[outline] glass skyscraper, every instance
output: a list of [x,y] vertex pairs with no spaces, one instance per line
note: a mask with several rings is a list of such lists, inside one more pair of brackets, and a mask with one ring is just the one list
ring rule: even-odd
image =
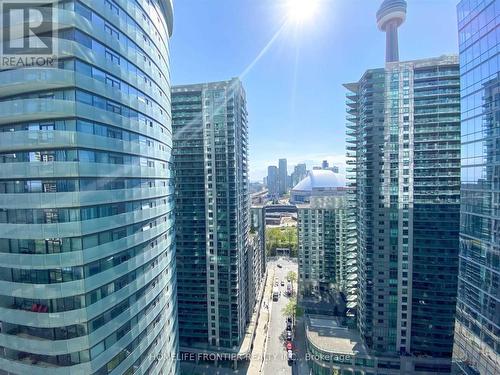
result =
[[268,195],[272,197],[275,197],[279,195],[279,191],[278,172],[278,168],[275,166],[269,166],[268,168],[267,181]]
[[179,371],[174,357],[178,349],[172,165],[171,160],[172,138],[170,108],[169,40],[172,31],[172,5],[170,0],[49,1],[43,7],[54,6],[57,12],[58,60],[56,66],[0,70],[0,374],[175,374]]
[[394,363],[392,369],[438,372],[449,371],[452,352],[458,266],[458,246],[460,179],[460,94],[458,60],[455,55],[432,59],[387,63],[385,68],[368,70],[359,82],[348,84],[348,120],[355,126],[349,125],[349,156],[355,160],[355,173],[356,211],[359,278],[358,309],[358,327],[365,343],[372,353],[380,357],[400,356],[400,364]]
[[179,305],[179,326],[181,350],[185,351],[218,349],[225,352],[236,352],[244,338],[248,313],[247,298],[247,272],[245,268],[250,226],[250,199],[248,191],[248,129],[245,91],[238,78],[227,81],[174,87],[172,108],[174,141],[174,157],[176,190],[178,295]]
[[500,221],[500,6],[500,0],[462,0],[458,6],[458,20],[461,76],[462,150],[460,252],[460,262],[454,356],[456,366],[460,373],[488,375],[498,374],[500,370]]

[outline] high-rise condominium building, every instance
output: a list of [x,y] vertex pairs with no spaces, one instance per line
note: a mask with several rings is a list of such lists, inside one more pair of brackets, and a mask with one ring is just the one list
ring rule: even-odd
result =
[[268,194],[271,196],[275,196],[279,194],[278,175],[278,168],[275,166],[269,166],[268,169],[267,182]]
[[279,194],[285,194],[288,190],[289,186],[289,182],[287,168],[287,159],[279,159],[278,178],[278,186]]
[[241,83],[237,78],[229,81],[173,87],[172,97],[173,129],[174,137],[174,160],[176,180],[176,212],[179,325],[181,345],[182,350],[217,348],[226,351],[233,350],[239,346],[245,333],[247,312],[246,281],[245,256],[248,248],[249,218],[249,208],[247,149],[248,136],[245,92]]
[[[411,370],[448,371],[452,349],[458,266],[458,240],[460,184],[460,94],[458,59],[454,56],[445,56],[438,58],[403,62],[387,63],[385,69],[368,70],[358,82],[345,85],[349,91],[347,107],[350,133],[348,152],[355,151],[354,157],[356,170],[356,214],[359,276],[358,327],[366,346],[377,355],[402,355],[400,367]],[[443,359],[435,363],[430,359]]]
[[[342,179],[338,179],[333,172],[326,170],[317,170],[310,173],[299,185],[303,193],[308,186],[309,196],[301,203],[297,205],[298,213],[298,265],[299,275],[298,279],[299,297],[319,297],[334,290],[343,290],[344,281],[347,275],[345,246],[346,232],[346,190]],[[320,179],[323,183],[321,187],[314,186]],[[328,188],[324,187],[327,179]],[[319,178],[315,175],[325,175]]]
[[460,260],[454,358],[460,373],[488,375],[498,374],[500,370],[500,273],[500,31],[500,0],[486,1],[469,0],[458,3],[458,18],[460,50],[462,133],[461,223],[460,232]]
[[59,21],[53,25],[58,31],[58,63],[51,67],[0,69],[0,368],[3,374],[176,374],[178,370],[174,357],[178,347],[173,202],[173,182],[171,172],[171,136],[169,64],[169,39],[172,32],[172,5],[170,0],[134,1],[107,0],[103,1],[54,1],[43,5],[45,10],[52,5]]

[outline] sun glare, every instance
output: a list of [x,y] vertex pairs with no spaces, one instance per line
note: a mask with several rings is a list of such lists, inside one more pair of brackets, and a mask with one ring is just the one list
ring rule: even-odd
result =
[[309,21],[314,17],[318,9],[318,0],[288,0],[287,6],[288,8],[288,16],[290,20],[297,23],[301,23]]

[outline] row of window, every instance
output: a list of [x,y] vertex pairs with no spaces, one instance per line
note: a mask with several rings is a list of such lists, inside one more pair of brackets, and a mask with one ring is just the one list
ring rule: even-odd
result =
[[69,119],[63,120],[21,123],[15,124],[0,125],[0,132],[33,131],[74,131],[91,134],[104,137],[122,140],[127,142],[131,142],[150,147],[157,145],[159,150],[166,151],[170,146],[153,138],[112,126],[96,122],[78,119]]
[[11,224],[47,224],[84,221],[144,210],[161,207],[173,202],[173,196],[169,196],[168,198],[152,199],[133,201],[121,202],[76,208],[56,208],[34,209],[0,209],[0,223]]
[[144,167],[155,168],[155,165],[163,169],[167,169],[168,163],[143,157],[127,154],[89,150],[85,149],[58,149],[60,150],[28,151],[23,152],[7,153],[0,154],[0,163],[28,163],[51,162],[69,162],[92,163],[101,163],[119,165],[132,165]]
[[[168,55],[164,56],[157,46],[149,36],[137,23],[132,17],[128,16],[124,19],[122,18],[126,23],[128,31],[133,35],[141,35],[141,46],[140,46],[134,41],[127,36],[90,8],[79,1],[74,1],[74,12],[79,15],[82,16],[92,23],[93,29],[103,31],[110,35],[124,48],[132,55],[141,56],[150,67],[154,63],[160,71],[164,67],[158,66],[157,61],[162,62],[164,66],[168,66]],[[140,47],[146,45],[153,49],[156,53],[154,59],[146,53],[142,47]],[[164,43],[159,45],[165,46],[169,44]],[[108,9],[113,9],[109,6],[108,4]],[[158,60],[155,59],[157,55]]]
[[[165,326],[170,324],[170,318],[166,323],[161,326],[159,326],[163,319],[162,318],[167,309],[164,309],[154,321],[148,325],[148,327],[144,330],[128,345],[119,352],[116,356],[103,366],[96,372],[92,375],[105,375],[110,373],[128,357],[133,353],[136,348],[140,345],[144,338],[150,335],[158,336],[160,332],[168,332]],[[141,363],[147,358],[146,350],[135,363],[128,370],[127,374],[132,374],[134,369],[134,365]],[[172,338],[169,334],[166,339],[169,343]],[[170,332],[175,332],[173,326]],[[157,340],[152,340],[150,341],[157,342]]]
[[0,194],[29,193],[45,193],[68,192],[79,192],[92,191],[113,190],[136,189],[160,188],[165,188],[165,194],[170,194],[174,185],[174,179],[124,178],[82,178],[80,179],[57,179],[35,180],[0,180]]
[[[467,25],[462,25],[462,22],[460,22],[459,27],[460,31],[459,36],[459,44],[461,48],[465,47],[470,42],[471,38],[480,36],[483,34],[485,27],[491,24],[495,25],[495,20],[500,12],[500,5],[497,1],[492,1],[488,7],[483,8],[479,14],[474,14],[471,19],[469,19]],[[465,12],[461,11],[459,7],[459,16],[465,14]]]
[[[66,340],[75,338],[85,336],[94,331],[92,325],[88,323],[51,328],[44,328],[28,326],[16,324],[4,323],[4,328],[3,333],[14,335],[26,334],[35,337],[46,340]],[[97,319],[106,323],[112,320],[110,317],[116,317],[122,312],[128,308],[144,296],[152,284],[148,284],[132,296],[123,301],[111,309],[101,314],[92,320]],[[122,326],[123,328],[129,324],[133,326],[141,319],[144,312],[149,310],[149,306],[154,302],[150,302],[143,310],[129,321]],[[113,340],[112,335],[105,340],[108,343]],[[115,333],[121,331],[120,327]],[[157,296],[154,303],[158,300]],[[115,339],[113,343],[117,341]]]
[[[0,350],[0,355],[4,358],[18,360],[28,359],[29,360],[38,362],[39,361],[51,364],[57,366],[72,366],[91,361],[104,351],[105,345],[105,340],[107,339],[111,347],[113,341],[116,342],[132,329],[130,321],[121,327],[100,343],[89,350],[84,350],[67,354],[57,355],[44,355],[22,352],[8,348],[1,348],[5,350]],[[167,309],[165,308],[137,337],[137,338],[131,342],[137,344],[150,334],[156,329],[157,324],[161,321]],[[146,314],[144,310],[142,312],[142,319],[146,319]],[[135,326],[139,323],[134,316]],[[116,363],[114,367],[115,367],[120,363]],[[135,348],[135,345],[132,349],[132,352]],[[109,365],[112,361],[107,364]]]
[[[146,0],[142,3],[146,3],[147,9],[143,7],[143,4],[138,0],[128,2],[128,6],[132,7],[136,13],[142,15],[143,22],[153,30],[154,34],[158,40],[160,45],[168,45],[168,40],[163,37],[168,38],[169,34],[163,17],[159,8],[158,0]],[[150,34],[144,30],[134,18],[130,16],[113,0],[105,0],[105,7],[125,22],[127,25],[131,25],[137,29],[138,33],[144,33],[148,35]]]
[[[171,211],[167,214],[157,218],[114,229],[83,236],[81,237],[43,239],[16,239],[0,238],[0,252],[5,253],[32,254],[49,254],[76,251],[80,251],[95,247],[143,232],[147,231],[162,224],[174,216]],[[166,234],[172,237],[174,229],[170,227]]]
[[[169,132],[168,128],[166,128],[158,122],[150,117],[143,114],[129,107],[121,105],[121,104],[98,95],[94,95],[86,91],[80,90],[69,89],[65,90],[45,91],[19,95],[1,99],[0,102],[18,100],[41,99],[54,99],[59,100],[74,101],[98,108],[130,119],[139,123],[139,126],[148,126],[152,128],[156,125],[159,127],[162,132]],[[168,121],[164,118],[165,123]]]
[[[157,101],[162,100],[164,95],[162,91],[158,92],[159,97],[155,99],[117,77],[106,72],[94,66],[77,59],[69,59],[65,60],[59,60],[59,68],[76,72],[92,78],[103,83],[112,88],[117,90],[126,95],[131,99],[136,99],[144,105],[149,107],[153,110],[158,110],[162,115],[164,111],[168,113],[164,106],[164,105],[168,105],[168,101],[163,104]],[[141,84],[145,81],[137,81]]]
[[468,72],[462,75],[462,105],[463,119],[467,119],[473,116],[481,115],[485,111],[491,110],[497,104],[497,100],[493,101],[494,96],[498,95],[497,90],[499,82],[497,75],[500,68],[500,52],[497,55],[482,63],[476,66]]
[[46,269],[42,270],[34,269],[26,269],[8,268],[0,267],[0,280],[20,283],[41,284],[48,284],[68,282],[90,277],[115,267],[140,255],[146,256],[146,252],[151,251],[159,246],[165,246],[167,239],[167,235],[163,235],[157,237],[151,241],[147,242],[88,264],[84,266],[78,266],[53,269]]
[[[500,31],[494,27],[494,23],[484,30],[485,34],[480,38],[471,40],[472,44],[467,47],[466,49],[462,48],[460,56],[460,65],[462,74],[469,71],[475,66],[485,62],[490,58],[494,56],[499,52],[498,41],[500,37]],[[463,86],[462,90],[467,87],[469,86]]]
[[[69,28],[70,29],[60,30],[58,36],[61,39],[76,42],[85,47],[93,51],[99,60],[97,61],[107,61],[119,66],[117,68],[130,74],[137,77],[138,82],[144,82],[145,85],[152,87],[154,81],[168,85],[168,82],[163,82],[166,78],[159,69],[156,70],[159,77],[158,79],[154,79],[151,75],[146,74],[142,69],[115,51],[83,32],[77,29]],[[144,65],[146,67],[146,61],[152,62],[147,58]],[[163,91],[163,95],[168,98],[167,94]]]
[[[80,309],[88,307],[94,304],[126,287],[135,281],[139,279],[147,277],[148,272],[156,268],[162,259],[170,256],[169,252],[165,252],[152,260],[122,276],[98,288],[84,294],[61,298],[45,300],[46,299],[34,299],[18,297],[9,297],[13,300],[10,309],[23,310],[35,313],[45,313],[62,312]],[[4,300],[10,298],[7,296],[0,296],[0,299]],[[160,275],[163,270],[157,273]]]

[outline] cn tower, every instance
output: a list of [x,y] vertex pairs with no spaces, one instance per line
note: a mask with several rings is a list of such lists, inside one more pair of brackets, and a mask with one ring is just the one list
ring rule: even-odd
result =
[[382,4],[377,13],[377,23],[380,30],[386,32],[386,62],[394,62],[399,61],[398,36],[398,27],[406,20],[407,4],[405,0],[385,0]]

